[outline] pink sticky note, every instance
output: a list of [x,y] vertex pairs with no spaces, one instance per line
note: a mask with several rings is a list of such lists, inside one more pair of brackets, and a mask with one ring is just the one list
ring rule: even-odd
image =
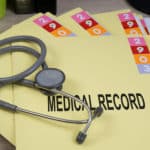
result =
[[143,39],[145,38],[140,37],[136,37],[134,38],[128,38],[128,40],[130,44],[130,46],[145,46],[146,44],[145,40]]
[[47,24],[49,23],[54,19],[52,19],[49,17],[45,15],[42,16],[34,20],[34,22],[40,26],[42,26],[42,27]]
[[130,12],[126,13],[122,13],[118,14],[120,21],[123,22],[124,21],[135,20],[135,19],[134,15]]
[[90,18],[90,17],[86,11],[82,11],[72,16],[73,21],[74,20],[78,23],[80,23]]

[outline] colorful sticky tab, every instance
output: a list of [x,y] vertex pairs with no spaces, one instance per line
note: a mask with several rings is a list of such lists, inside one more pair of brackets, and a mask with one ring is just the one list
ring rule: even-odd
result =
[[121,22],[133,20],[135,20],[134,15],[133,16],[132,12],[127,12],[129,13],[122,13],[118,14],[119,18]]
[[137,28],[126,29],[125,32],[127,35],[131,35],[136,36],[142,35],[142,33],[139,27],[135,27]]
[[137,36],[142,35],[143,35],[143,31],[142,33],[141,29],[138,24],[136,19],[132,13],[133,12],[129,12],[125,13],[122,13],[118,14],[118,16],[123,28],[124,29],[126,34],[129,35]]
[[137,67],[140,73],[142,74],[146,73],[150,73],[150,53],[147,45],[146,44],[145,39],[142,37],[134,37],[132,38],[128,38],[128,43],[129,41],[130,46],[135,62],[137,65]]
[[140,73],[143,74],[149,74],[150,72],[150,64],[143,64],[145,65],[141,64],[138,64],[137,66]]
[[88,29],[98,24],[94,19],[90,18],[86,20],[80,23],[80,24],[84,29]]
[[98,22],[89,15],[90,14],[85,11],[80,11],[82,12],[79,12],[71,16],[73,20],[77,23],[91,35],[94,36],[107,35],[111,35],[109,34],[104,34],[106,33],[110,33],[108,32],[107,32],[105,28],[101,26]]
[[92,35],[95,36],[101,35],[107,32],[106,31],[103,27],[99,26],[101,25],[95,25],[97,26],[93,26],[93,27],[88,29],[87,31]]
[[144,17],[144,21],[147,29],[148,30],[148,34],[150,34],[150,17]]
[[54,21],[52,21],[44,26],[44,30],[45,29],[50,32],[51,32],[61,27],[61,25],[57,22],[53,20]]
[[149,35],[150,34],[146,25],[144,19],[141,19],[141,24],[142,24],[147,35]]
[[38,25],[42,27],[47,24],[51,21],[52,21],[52,19],[45,15],[42,16],[34,20],[34,22]]
[[89,19],[90,18],[91,18],[86,11],[82,11],[78,13],[76,13],[76,14],[72,16],[72,19],[76,21],[78,23],[80,23],[84,21]]
[[130,44],[130,46],[137,46],[146,45],[146,43],[143,37],[134,37],[132,38],[128,38],[128,40]]
[[138,25],[136,21],[135,20],[131,20],[129,21],[121,22],[123,27],[125,28],[123,29],[133,28],[138,27]]
[[45,15],[41,16],[40,17],[35,19],[36,20],[32,21],[41,27],[45,30],[53,35],[53,36],[58,37],[63,37],[73,35],[75,36],[75,34],[70,31],[70,30],[63,26],[55,20]]
[[62,37],[69,36],[71,33],[71,31],[66,28],[62,26],[56,30],[55,30],[51,33],[56,37]]
[[144,54],[149,53],[148,47],[146,46],[131,46],[132,53],[135,54]]
[[138,54],[134,55],[134,57],[136,64],[150,64],[150,54]]

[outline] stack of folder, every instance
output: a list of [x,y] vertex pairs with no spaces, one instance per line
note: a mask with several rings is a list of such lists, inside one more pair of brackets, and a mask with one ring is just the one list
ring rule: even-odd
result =
[[[137,14],[129,10],[120,10],[92,15],[87,11],[80,8],[77,8],[57,17],[48,12],[44,14],[40,13],[33,16],[14,26],[0,35],[0,40],[10,36],[25,35],[31,35],[39,38],[46,44],[47,50],[46,62],[48,63],[49,67],[58,68],[64,71],[66,75],[66,80],[63,87],[63,90],[77,96],[86,102],[93,111],[99,104],[104,110],[103,116],[95,120],[89,130],[87,139],[84,144],[78,145],[75,141],[76,135],[83,125],[66,124],[37,118],[19,113],[13,114],[4,110],[0,109],[0,133],[14,145],[16,146],[16,150],[31,150],[52,149],[61,150],[59,149],[78,150],[82,149],[91,150],[96,150],[100,149],[109,150],[149,150],[150,128],[150,121],[149,117],[150,111],[150,94],[149,90],[150,74],[150,19]],[[0,99],[1,99],[27,109],[43,113],[48,115],[52,115],[67,118],[78,119],[87,118],[86,110],[80,106],[75,104],[72,100],[66,101],[64,97],[59,95],[47,96],[34,89],[18,85],[8,85],[0,89]],[[0,77],[10,76],[24,70],[36,61],[32,56],[22,53],[16,52],[0,56]],[[39,49],[35,44],[28,43],[29,46]],[[37,72],[27,78],[33,80]],[[20,45],[27,45],[27,43],[21,42]],[[10,43],[11,46],[17,43]]]

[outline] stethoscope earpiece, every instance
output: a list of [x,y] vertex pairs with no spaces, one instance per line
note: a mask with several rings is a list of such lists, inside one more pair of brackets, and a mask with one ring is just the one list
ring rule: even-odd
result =
[[[78,144],[82,144],[85,140],[87,136],[87,134],[85,132],[81,131],[80,131],[77,136],[76,139],[76,140]],[[96,117],[100,117],[102,115],[103,111],[102,107],[97,107],[94,111],[92,117],[92,122]]]
[[76,139],[76,140],[78,144],[82,144],[85,140],[87,136],[88,135],[80,131],[77,136]]
[[103,110],[102,107],[97,107],[94,111],[93,116],[95,117],[99,117],[103,114]]

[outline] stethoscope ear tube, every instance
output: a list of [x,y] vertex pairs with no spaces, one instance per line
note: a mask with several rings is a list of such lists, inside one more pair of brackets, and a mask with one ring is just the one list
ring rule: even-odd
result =
[[0,100],[0,107],[1,109],[5,109],[9,111],[16,112],[17,110],[17,106],[4,101]]
[[[32,73],[44,62],[46,55],[46,47],[44,43],[39,39],[35,37],[31,36],[16,36],[8,38],[7,38],[3,40],[0,40],[0,46],[5,46],[3,45],[9,44],[13,42],[30,42],[28,41],[38,44],[41,49],[41,53],[38,58],[36,62],[30,67],[24,71],[16,75],[10,77],[0,78],[0,84],[5,85],[5,84],[9,84],[13,82],[14,83],[23,79]],[[2,47],[0,51],[4,53],[10,51],[16,51],[16,49],[12,46],[7,46],[3,48]],[[19,48],[18,46],[18,51],[22,51],[20,50],[25,48],[24,47],[20,46]],[[26,48],[27,49],[31,49],[33,48],[27,47]]]
[[[91,112],[89,108],[84,102],[77,98],[63,91],[59,91],[55,89],[51,89],[51,92],[55,92],[54,93],[63,95],[69,97],[82,104],[86,109],[88,113],[88,115],[89,115],[87,120],[72,120],[61,118],[56,117],[35,112],[34,112],[30,110],[25,109],[9,103],[4,101],[0,100],[0,108],[5,109],[12,112],[20,112],[32,115],[43,118],[51,120],[55,120],[56,121],[68,123],[81,124],[86,124],[85,128],[81,131],[78,134],[76,138],[76,140],[78,144],[82,144],[85,140],[87,136],[87,133],[88,129],[90,126],[93,120],[97,117],[101,116],[103,112],[103,109],[101,107],[97,107],[93,114]],[[50,91],[48,88],[47,90]],[[45,88],[43,89],[46,90]]]

